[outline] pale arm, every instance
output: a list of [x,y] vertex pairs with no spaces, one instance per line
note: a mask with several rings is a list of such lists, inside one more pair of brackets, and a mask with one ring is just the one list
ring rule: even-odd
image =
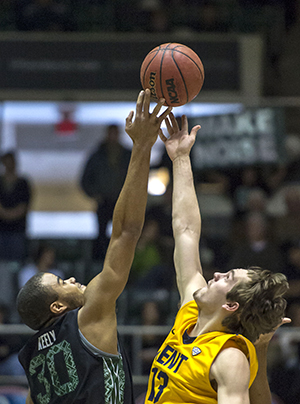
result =
[[[250,378],[250,370],[248,361],[243,352],[236,348],[227,348],[220,352],[211,368],[210,377],[210,381],[215,380],[217,384],[218,404],[249,404],[249,389],[248,389]],[[261,404],[265,404],[262,401]]]
[[201,219],[199,207],[194,185],[194,182],[190,158],[190,151],[195,142],[196,134],[200,126],[196,126],[188,134],[188,125],[186,116],[182,116],[182,129],[180,130],[173,114],[170,114],[170,120],[166,118],[166,123],[169,134],[169,138],[164,137],[162,134],[160,136],[164,143],[168,154],[173,163],[173,178],[172,223],[175,242],[174,259],[178,289],[181,297],[181,305],[193,299],[193,293],[198,289],[206,285],[206,282],[202,275],[202,269],[199,254],[199,244],[201,229]]

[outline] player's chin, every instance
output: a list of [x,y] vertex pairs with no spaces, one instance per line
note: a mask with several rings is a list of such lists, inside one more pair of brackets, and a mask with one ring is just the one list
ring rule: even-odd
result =
[[199,295],[199,294],[201,290],[202,289],[198,289],[193,293],[193,297],[195,301]]

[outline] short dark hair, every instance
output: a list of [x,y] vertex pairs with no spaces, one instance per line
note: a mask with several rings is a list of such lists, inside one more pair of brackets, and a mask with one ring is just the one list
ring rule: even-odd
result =
[[16,156],[14,151],[9,151],[5,153],[0,156],[1,163],[2,162],[3,162],[8,159],[14,160],[15,162]]
[[269,270],[265,270],[259,267],[251,267],[247,269],[249,280],[243,281],[236,284],[227,294],[226,298],[230,301],[239,303],[239,307],[235,312],[224,319],[222,323],[229,332],[238,333],[244,336],[254,343],[260,335],[268,333],[275,329],[280,323],[284,315],[286,307],[286,301],[283,296],[289,288],[286,276],[281,273],[273,273]]
[[58,295],[51,286],[43,285],[42,280],[45,273],[43,272],[39,272],[27,281],[25,285],[20,290],[17,297],[17,309],[22,321],[28,326],[34,330],[40,330],[44,324],[54,316],[50,309],[51,303],[58,299]]

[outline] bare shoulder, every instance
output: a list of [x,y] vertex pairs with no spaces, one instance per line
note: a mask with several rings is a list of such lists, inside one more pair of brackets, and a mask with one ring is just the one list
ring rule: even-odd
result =
[[224,349],[220,352],[211,366],[210,377],[211,380],[217,380],[218,386],[223,385],[232,384],[239,384],[242,388],[246,386],[248,388],[250,377],[250,369],[248,360],[245,355],[240,349],[232,347]]

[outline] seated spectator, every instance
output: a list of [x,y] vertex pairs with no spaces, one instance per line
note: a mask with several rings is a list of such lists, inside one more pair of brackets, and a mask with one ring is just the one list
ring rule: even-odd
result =
[[[157,335],[149,333],[143,335],[142,344],[142,348],[139,354],[142,360],[142,374],[147,375],[149,374],[153,360],[156,355],[158,350],[162,343],[164,339],[162,335]],[[157,301],[153,300],[147,300],[143,305],[141,311],[141,321],[142,325],[146,326],[165,325],[165,320],[161,310]]]
[[216,1],[212,0],[207,0],[202,2],[202,4],[198,4],[198,8],[193,11],[196,11],[196,16],[194,16],[194,22],[192,25],[195,30],[199,32],[215,32],[213,33],[222,32],[228,32],[230,29],[230,22],[226,15],[225,10],[221,6],[221,2]]
[[283,247],[286,257],[286,264],[284,270],[282,271],[287,277],[289,284],[289,289],[286,294],[286,299],[290,302],[297,300],[300,302],[300,235],[299,238],[295,240],[284,245]]
[[18,285],[20,289],[33,275],[39,272],[49,272],[61,277],[64,278],[64,274],[61,270],[56,267],[56,251],[51,245],[41,243],[39,246],[34,257],[33,256],[33,261],[24,266],[18,273]]
[[267,205],[268,201],[268,196],[266,192],[262,189],[258,188],[250,191],[248,196],[248,200],[246,206],[247,211],[250,212],[259,212],[263,214],[267,213],[266,212]]
[[244,214],[248,212],[249,208],[249,199],[250,195],[253,195],[253,191],[259,191],[266,196],[266,191],[260,177],[257,168],[250,166],[252,167],[247,167],[241,170],[240,177],[238,180],[239,182],[236,186],[233,192],[233,201],[235,209],[236,216],[239,218],[243,216]]
[[244,231],[246,234],[246,239],[232,251],[232,256],[228,264],[228,268],[245,268],[249,266],[259,266],[263,268],[268,269],[274,272],[282,272],[284,265],[283,255],[276,244],[272,240],[271,233],[268,220],[265,215],[255,212],[257,213],[251,213],[244,219]]
[[284,198],[285,214],[281,215],[274,219],[274,229],[276,238],[280,244],[284,244],[292,241],[300,237],[300,187],[291,185],[285,188],[284,193]]
[[151,32],[166,32],[170,31],[170,14],[162,2],[158,0],[142,0],[137,8],[136,12],[138,15],[138,24],[135,29],[142,31]]
[[137,245],[136,251],[131,270],[129,280],[130,284],[134,283],[142,278],[150,270],[155,266],[160,264],[161,260],[161,252],[159,242],[159,223],[155,220],[148,218],[145,222],[141,236]]
[[173,246],[165,242],[165,238],[161,237],[161,229],[159,221],[155,216],[151,214],[146,218],[143,230],[137,246],[129,278],[129,285],[134,288],[143,289],[172,289],[174,282],[175,276],[173,268],[172,259]]
[[287,134],[286,138],[285,143],[287,158],[287,162],[285,166],[285,170],[283,180],[285,184],[290,185],[300,183],[300,138],[298,134]]

